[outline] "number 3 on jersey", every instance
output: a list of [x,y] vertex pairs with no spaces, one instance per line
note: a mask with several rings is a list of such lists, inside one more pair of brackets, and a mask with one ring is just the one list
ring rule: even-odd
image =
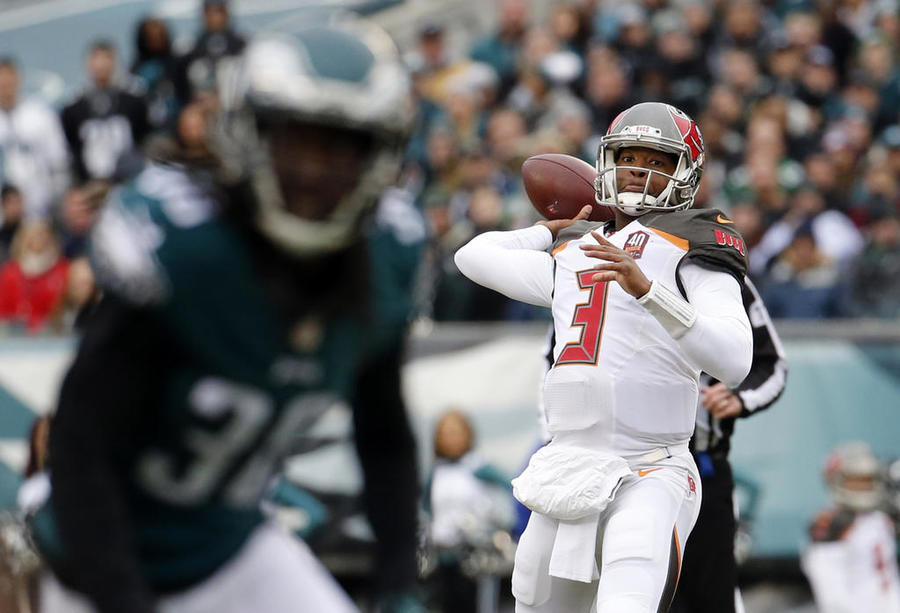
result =
[[593,269],[575,272],[580,289],[589,293],[587,301],[576,305],[571,326],[582,326],[581,334],[579,342],[569,343],[564,347],[557,360],[555,365],[568,364],[596,364],[605,317],[608,292],[608,281],[593,282],[592,277],[598,272]]

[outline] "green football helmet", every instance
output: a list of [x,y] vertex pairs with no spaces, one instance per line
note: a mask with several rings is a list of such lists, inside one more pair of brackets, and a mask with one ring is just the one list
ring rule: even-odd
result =
[[297,257],[311,257],[336,251],[350,245],[358,235],[364,213],[375,205],[383,190],[396,181],[414,114],[409,77],[391,37],[376,25],[361,19],[344,16],[329,24],[308,26],[293,33],[264,34],[251,41],[241,57],[219,82],[222,109],[215,140],[228,172],[251,183],[257,202],[255,222],[260,231],[279,248]]

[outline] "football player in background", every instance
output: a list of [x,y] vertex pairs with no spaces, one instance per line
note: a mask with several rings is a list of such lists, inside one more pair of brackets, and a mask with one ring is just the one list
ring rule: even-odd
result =
[[518,546],[512,582],[517,612],[651,613],[668,609],[674,592],[684,545],[699,512],[700,478],[687,446],[695,421],[700,371],[708,372],[729,386],[737,386],[749,372],[752,350],[751,328],[741,301],[741,285],[746,268],[743,242],[731,223],[716,210],[689,210],[699,187],[705,155],[697,124],[673,106],[653,102],[634,105],[615,119],[601,142],[597,158],[596,206],[615,206],[615,221],[604,224],[587,222],[588,205],[572,220],[545,221],[521,231],[482,233],[456,253],[457,266],[471,279],[515,299],[552,308],[555,328],[554,365],[545,377],[542,395],[552,441],[533,455],[525,472],[513,482],[515,496],[533,511]]
[[868,611],[883,613],[900,613],[900,577],[898,573],[895,526],[889,515],[879,509],[885,502],[885,489],[880,465],[867,444],[857,441],[840,445],[827,457],[825,477],[834,505],[817,516],[810,529],[810,542],[801,555],[801,566],[811,585],[816,605],[821,613],[846,613]]
[[728,456],[736,419],[749,417],[766,409],[780,397],[784,389],[787,376],[787,363],[780,339],[762,300],[752,282],[745,277],[742,287],[742,300],[753,330],[753,358],[749,376],[733,390],[705,374],[701,376],[701,394],[695,429],[690,445],[701,476],[703,491],[700,513],[685,550],[684,563],[671,613],[731,613],[744,610],[737,586],[737,568],[734,545],[737,523],[734,495],[734,480]]
[[42,612],[337,612],[357,609],[303,544],[262,517],[259,502],[280,461],[340,397],[356,403],[356,440],[366,480],[366,499],[378,546],[376,565],[384,612],[391,610],[415,581],[416,468],[414,443],[399,395],[399,360],[408,307],[408,267],[416,241],[391,233],[390,214],[377,213],[374,228],[363,236],[368,216],[380,195],[396,178],[410,121],[409,82],[390,37],[373,25],[349,20],[288,35],[264,35],[249,45],[235,72],[220,83],[221,112],[208,151],[198,141],[161,143],[140,175],[112,193],[92,236],[92,256],[104,297],[87,323],[78,354],[65,379],[50,438],[52,495],[34,519],[35,536],[52,572],[42,583]]

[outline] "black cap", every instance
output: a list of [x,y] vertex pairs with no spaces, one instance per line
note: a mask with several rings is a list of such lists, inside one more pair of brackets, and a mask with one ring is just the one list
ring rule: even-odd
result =
[[441,25],[434,23],[427,23],[420,29],[420,38],[434,38],[439,36],[443,34],[443,28]]

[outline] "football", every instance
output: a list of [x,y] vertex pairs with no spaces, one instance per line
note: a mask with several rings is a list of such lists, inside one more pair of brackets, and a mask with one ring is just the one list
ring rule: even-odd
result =
[[593,208],[589,219],[593,221],[606,221],[614,218],[614,212],[611,207],[596,205],[594,197],[594,179],[596,172],[593,166],[575,157],[563,154],[539,154],[529,158],[522,164],[522,176],[525,189],[531,203],[545,219],[568,219],[574,217],[584,205],[591,204]]

